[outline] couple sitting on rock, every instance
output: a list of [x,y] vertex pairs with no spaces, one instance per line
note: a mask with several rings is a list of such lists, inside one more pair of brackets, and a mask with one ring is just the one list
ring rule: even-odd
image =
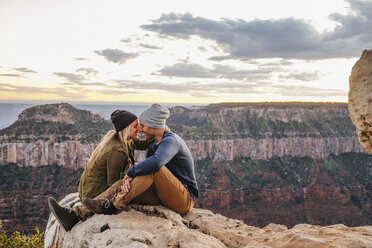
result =
[[[131,203],[156,205],[160,204],[182,214],[189,212],[192,208],[198,196],[198,190],[196,181],[192,156],[185,142],[176,134],[166,129],[166,120],[169,116],[169,111],[158,104],[154,104],[140,115],[139,120],[134,114],[124,110],[116,110],[110,117],[116,129],[108,132],[102,139],[93,153],[81,177],[79,185],[79,197],[83,204],[78,206],[73,209],[62,206],[53,198],[48,199],[49,208],[66,231],[71,230],[79,221],[83,221],[93,214],[112,214]],[[136,164],[135,163],[134,149],[147,150],[146,159]],[[138,131],[144,133],[146,140],[138,140]]]

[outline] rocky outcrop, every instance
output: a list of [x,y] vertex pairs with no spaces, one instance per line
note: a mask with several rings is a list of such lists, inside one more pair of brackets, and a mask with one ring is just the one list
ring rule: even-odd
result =
[[364,50],[360,58],[353,67],[349,80],[349,109],[351,118],[357,130],[357,132],[360,141],[365,150],[372,153],[372,50]]
[[26,143],[21,141],[15,142],[4,142],[0,144],[0,164],[13,163],[19,166],[34,166],[32,167],[56,164],[65,167],[75,169],[80,168],[84,168],[97,143],[83,143],[75,137],[69,137],[69,140],[62,142],[55,142],[55,137],[51,134],[47,140],[40,140],[30,143]]
[[300,223],[307,223],[321,225],[328,225],[340,223],[350,226],[371,225],[372,221],[372,156],[367,154],[345,153],[337,156],[333,155],[323,160],[314,160],[308,157],[277,157],[266,160],[253,160],[249,158],[237,158],[232,161],[214,161],[210,159],[199,161],[196,165],[196,173],[200,189],[200,197],[197,202],[196,207],[205,208],[232,218],[242,219],[246,224],[263,227],[272,222],[292,227]]
[[[338,155],[345,152],[363,152],[363,149],[356,137],[312,138],[289,137],[280,139],[272,138],[258,140],[250,138],[245,139],[209,140],[186,140],[195,161],[201,160],[212,157],[214,161],[230,161],[235,158],[244,157],[248,157],[262,160],[274,157],[292,156],[303,157],[310,157],[314,159],[325,159],[331,154]],[[69,140],[62,142],[55,142],[53,135],[49,135],[48,140],[38,140],[32,143],[18,142],[4,142],[0,144],[0,164],[10,163],[14,163],[20,166],[41,166],[55,164],[74,169],[80,168],[84,168],[97,143],[83,143],[77,139],[69,138]],[[139,159],[145,159],[145,153],[143,152],[136,157]]]
[[[236,103],[232,104],[215,104],[197,109],[189,109],[178,107],[171,109],[170,128],[184,138],[191,149],[195,162],[196,173],[201,195],[197,203],[197,208],[206,208],[233,218],[242,219],[246,224],[263,227],[272,222],[292,227],[299,223],[327,225],[341,223],[351,226],[368,225],[372,224],[372,156],[363,152],[349,115],[347,104],[303,103]],[[95,145],[111,124],[107,121],[98,118],[87,111],[78,110],[64,104],[27,109],[18,121],[8,128],[0,131],[0,217],[7,231],[17,230],[31,232],[36,222],[43,231],[47,217],[46,197],[51,195],[57,198],[76,190],[81,171]],[[60,108],[64,108],[62,118],[48,118],[45,113],[58,114]],[[23,167],[5,164],[11,162]],[[143,155],[136,158],[143,159]]]
[[109,129],[113,129],[112,125],[109,121],[105,120],[98,115],[90,112],[91,111],[77,109],[71,105],[66,103],[60,103],[58,104],[50,104],[34,106],[24,110],[19,116],[17,121],[8,127],[0,131],[0,141],[3,142],[15,143],[19,142],[24,143],[33,143],[40,140],[47,141],[51,139],[55,142],[63,142],[71,140],[77,140],[83,143],[96,143]]
[[0,216],[4,230],[10,233],[17,231],[24,233],[33,233],[36,226],[42,231],[45,229],[49,213],[47,202],[47,198],[51,196],[57,199],[59,199],[70,193],[77,191],[77,182],[79,181],[82,169],[75,170],[56,165],[32,167],[20,167],[14,164],[0,165]]
[[171,115],[168,121],[170,128],[186,140],[193,154],[195,160],[211,158],[216,161],[229,161],[241,157],[249,157],[253,159],[268,159],[275,157],[291,156],[296,157],[310,157],[314,159],[324,159],[332,154],[336,155],[347,152],[364,152],[355,133],[355,129],[349,117],[347,104],[315,103],[233,103],[229,104],[214,104],[196,109],[188,109],[181,107],[171,108]]
[[47,238],[56,234],[51,244],[55,243],[53,247],[173,247],[238,247],[307,247],[311,248],[322,247],[372,247],[372,226],[366,226],[350,228],[343,225],[336,225],[324,227],[303,224],[297,225],[289,230],[285,225],[270,224],[261,229],[256,227],[246,225],[241,221],[227,218],[219,214],[215,214],[210,211],[201,209],[195,209],[189,214],[182,216],[162,206],[149,206],[133,205],[116,215],[95,215],[86,221],[77,224],[71,231],[66,233],[60,226],[55,234],[52,228],[45,233]]
[[[298,157],[310,157],[314,159],[325,159],[331,154],[338,155],[345,152],[363,152],[363,148],[359,143],[353,124],[350,120],[346,104],[269,103],[262,104],[248,103],[244,104],[218,104],[192,110],[181,107],[172,108],[169,123],[170,128],[184,138],[192,153],[195,161],[211,158],[215,161],[230,161],[235,158],[244,157],[263,160],[275,157],[291,156]],[[17,122],[5,129],[0,131],[0,163],[14,163],[20,166],[37,166],[55,164],[71,168],[83,168],[88,160],[91,153],[101,137],[112,125],[98,116],[92,114],[88,111],[79,110],[67,104],[52,104],[48,105],[37,106],[27,109],[21,113]],[[143,154],[137,157],[144,158]]]
[[17,121],[7,128],[0,131],[0,164],[14,163],[20,166],[40,166],[56,164],[73,169],[83,168],[88,160],[98,141],[113,126],[110,122],[105,120],[99,116],[88,111],[77,109],[70,105],[65,103],[59,104],[51,104],[35,106],[24,110],[19,116]]
[[341,137],[319,138],[308,137],[304,138],[298,137],[274,138],[258,139],[249,138],[243,139],[200,140],[187,140],[186,142],[192,152],[194,160],[196,161],[208,158],[213,158],[214,161],[231,161],[235,158],[244,157],[248,157],[255,159],[265,160],[274,157],[294,156],[295,157],[310,157],[314,159],[324,159],[333,154],[338,155],[347,152],[356,152],[360,153],[364,152],[356,136],[354,137]]

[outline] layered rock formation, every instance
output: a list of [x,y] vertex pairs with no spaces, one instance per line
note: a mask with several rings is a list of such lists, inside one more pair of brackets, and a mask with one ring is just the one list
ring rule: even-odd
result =
[[[310,157],[314,159],[326,159],[331,153],[336,155],[346,152],[364,152],[355,133],[355,129],[350,119],[346,104],[288,103],[243,103],[241,104],[218,104],[192,110],[181,107],[171,108],[171,116],[168,122],[171,129],[185,139],[196,161],[210,157],[217,161],[233,160],[234,158],[245,157],[263,160],[278,156]],[[21,113],[18,120],[12,125],[4,130],[0,130],[0,163],[14,163],[20,166],[36,166],[54,164],[74,168],[83,168],[95,146],[103,134],[112,127],[111,123],[87,111],[77,109],[67,104],[50,104],[29,108]]]
[[90,155],[94,149],[98,140],[111,128],[113,128],[111,123],[97,115],[85,110],[79,110],[70,105],[65,103],[59,104],[50,104],[31,107],[23,111],[19,116],[17,121],[7,128],[0,130],[0,163],[13,163],[22,166],[39,166],[56,164],[74,169],[83,168],[88,160]]
[[211,159],[197,162],[196,172],[201,194],[196,206],[200,208],[205,208],[232,218],[242,219],[247,224],[262,227],[272,222],[292,227],[299,223],[308,223],[322,225],[328,225],[340,223],[350,226],[371,225],[372,221],[372,156],[365,154],[345,153],[338,156],[333,155],[324,160],[314,160],[308,157],[299,158],[293,157],[274,158],[267,160],[253,160],[249,158],[237,158],[232,161],[215,162]]
[[179,134],[186,140],[196,160],[204,159],[209,157],[217,161],[232,160],[239,157],[249,157],[253,159],[267,159],[277,156],[310,157],[314,159],[326,159],[331,153],[336,155],[346,152],[364,152],[355,134],[355,129],[349,117],[347,104],[299,103],[235,103],[233,104],[216,104],[192,110],[181,107],[173,108],[168,123],[172,130]]
[[302,224],[297,225],[289,230],[285,225],[270,224],[261,229],[256,227],[246,225],[240,220],[231,219],[204,209],[195,209],[189,214],[182,216],[161,206],[147,206],[133,205],[116,215],[96,215],[84,222],[78,223],[71,231],[66,233],[60,226],[56,230],[52,228],[46,230],[46,247],[176,247],[229,247],[233,248],[244,247],[287,247],[321,248],[328,247],[372,247],[372,226],[367,226],[350,228],[343,225],[336,225],[324,227]]
[[353,122],[356,128],[359,139],[364,148],[372,154],[372,50],[365,50],[360,58],[353,67],[349,80],[350,89],[349,90],[349,105],[350,115]]
[[9,233],[16,231],[28,233],[33,233],[36,226],[42,231],[45,229],[49,212],[47,202],[47,198],[51,196],[57,199],[59,199],[70,193],[77,191],[77,184],[83,169],[74,170],[56,165],[33,167],[20,167],[14,164],[0,165],[0,217],[5,230]]
[[[194,156],[201,197],[195,206],[209,209],[227,216],[244,220],[246,224],[263,227],[272,222],[291,227],[299,223],[307,223],[325,225],[341,223],[351,226],[372,224],[372,192],[372,157],[363,151],[348,113],[347,104],[301,103],[236,103],[234,104],[217,104],[191,110],[181,107],[171,108],[170,128],[186,140]],[[62,196],[75,190],[82,169],[76,169],[84,166],[91,152],[101,136],[112,126],[109,122],[86,111],[78,110],[67,104],[41,105],[26,110],[20,116],[18,121],[6,129],[0,131],[0,158],[1,162],[0,179],[0,216],[7,231],[19,230],[31,232],[36,222],[40,229],[44,229],[47,217],[46,197],[52,195],[58,199]],[[51,169],[55,167],[60,169],[58,173]],[[54,117],[61,111],[61,118]],[[9,162],[25,167],[17,167]],[[60,177],[68,179],[65,183]],[[51,167],[46,164],[57,164]],[[25,195],[24,189],[29,189]]]

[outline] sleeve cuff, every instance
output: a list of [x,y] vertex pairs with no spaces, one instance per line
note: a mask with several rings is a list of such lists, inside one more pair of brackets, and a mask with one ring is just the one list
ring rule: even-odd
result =
[[132,165],[127,171],[127,176],[131,177],[131,178],[135,177],[135,174],[134,169],[135,165]]

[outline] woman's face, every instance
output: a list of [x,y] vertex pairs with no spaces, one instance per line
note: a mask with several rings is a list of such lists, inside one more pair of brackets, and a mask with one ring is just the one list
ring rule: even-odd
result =
[[129,138],[132,139],[136,139],[140,138],[138,136],[138,128],[139,122],[137,118],[136,120],[131,123],[130,126],[130,131]]

